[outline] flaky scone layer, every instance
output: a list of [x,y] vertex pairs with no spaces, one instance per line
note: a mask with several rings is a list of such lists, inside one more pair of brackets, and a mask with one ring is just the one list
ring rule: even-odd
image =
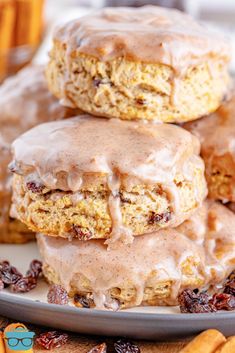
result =
[[62,25],[54,32],[54,44],[50,54],[50,60],[47,70],[47,78],[50,90],[63,101],[64,105],[79,108],[94,115],[118,118],[125,120],[141,119],[165,122],[181,122],[193,120],[214,111],[220,104],[229,87],[228,63],[230,58],[230,49],[226,40],[219,35],[212,32],[198,23],[191,17],[179,11],[155,6],[146,6],[137,8],[106,8]]
[[[211,77],[210,68],[206,62],[189,69],[184,78],[180,79],[177,83],[172,80],[175,71],[167,65],[132,62],[123,58],[117,59],[110,62],[100,62],[95,58],[82,54],[77,54],[69,60],[72,65],[68,68],[65,63],[66,46],[55,41],[47,71],[47,77],[49,88],[54,95],[63,100],[63,104],[76,108],[98,116],[112,117],[127,120],[143,119],[150,121],[173,122],[181,122],[190,121],[215,111],[219,106],[225,97],[230,81],[226,67],[219,62],[211,63],[214,72]],[[65,77],[70,77],[66,82]],[[177,98],[173,99],[176,94]]]
[[139,122],[130,122],[113,119],[103,119],[85,115],[62,121],[43,124],[36,127],[18,138],[13,144],[13,161],[10,167],[15,175],[13,185],[13,200],[17,218],[26,224],[30,229],[47,234],[84,239],[101,238],[121,239],[125,242],[130,242],[134,236],[154,231],[160,228],[177,226],[190,216],[202,203],[206,196],[207,190],[204,175],[204,163],[199,156],[200,142],[186,130],[172,124],[155,124]]
[[[89,239],[103,238],[108,239],[111,234],[113,225],[109,207],[110,190],[101,187],[97,191],[97,188],[82,189],[78,192],[65,192],[58,190],[44,190],[43,194],[33,189],[28,188],[32,185],[25,183],[23,176],[14,176],[14,196],[13,200],[16,211],[16,216],[32,230],[38,232],[42,232],[46,234],[68,238]],[[195,168],[193,182],[185,180],[179,175],[175,182],[175,187],[180,198],[179,215],[174,214],[174,209],[168,194],[164,190],[161,185],[139,185],[128,191],[124,188],[121,188],[119,193],[120,199],[120,207],[122,218],[122,225],[131,232],[135,236],[151,232],[161,228],[172,226],[176,226],[182,222],[195,212],[204,198],[206,190],[205,185],[203,171]]]

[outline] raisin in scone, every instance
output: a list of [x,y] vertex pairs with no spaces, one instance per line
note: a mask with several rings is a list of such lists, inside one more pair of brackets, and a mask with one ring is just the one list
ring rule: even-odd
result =
[[88,299],[90,303],[98,308],[104,308],[113,309],[130,307],[140,305],[177,305],[177,296],[184,288],[199,289],[205,289],[210,286],[215,286],[221,284],[235,267],[235,238],[234,234],[235,220],[235,215],[223,205],[215,202],[206,202],[189,220],[176,229],[164,229],[154,233],[137,237],[132,244],[113,249],[107,250],[103,242],[99,240],[84,242],[73,239],[70,243],[66,239],[50,237],[45,235],[38,235],[38,244],[44,266],[44,274],[50,283],[60,284],[68,291],[70,296],[77,296]]
[[204,164],[199,155],[200,146],[197,138],[181,127],[168,124],[146,124],[142,122],[129,122],[116,119],[103,119],[86,115],[65,120],[43,124],[34,128],[15,140],[12,147],[14,159],[10,167],[14,175],[13,187],[14,191],[13,201],[18,219],[25,223],[32,230],[51,235],[78,239],[111,238],[110,242],[117,240],[132,241],[133,236],[152,232],[160,228],[177,226],[190,216],[201,204],[206,195],[207,191],[204,175]]
[[201,155],[204,160],[206,168],[206,177],[208,185],[209,197],[213,199],[221,200],[224,202],[235,202],[235,121],[235,92],[233,92],[231,99],[220,107],[214,114],[194,122],[185,124],[184,127],[197,136],[201,142]]
[[10,144],[15,138],[25,131],[42,122],[61,119],[75,114],[74,110],[66,108],[60,105],[58,100],[48,90],[44,72],[46,67],[42,66],[29,66],[20,71],[18,74],[7,79],[0,87],[0,180],[0,242],[19,243],[27,241],[35,237],[33,233],[22,223],[10,217],[9,213],[11,202],[12,193],[11,188],[11,175],[8,170],[8,165],[11,160]]
[[77,107],[87,112],[98,116],[113,117],[127,120],[142,119],[166,122],[181,122],[193,120],[216,110],[227,93],[230,83],[228,72],[228,65],[231,50],[226,40],[196,22],[188,15],[177,10],[151,6],[136,8],[106,8],[58,27],[54,34],[54,44],[50,54],[50,60],[47,70],[47,78],[50,90],[68,106]]

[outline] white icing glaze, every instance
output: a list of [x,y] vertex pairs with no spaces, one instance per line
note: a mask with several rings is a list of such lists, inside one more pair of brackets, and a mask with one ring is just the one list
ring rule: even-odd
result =
[[117,58],[124,57],[131,60],[165,64],[174,68],[179,74],[186,71],[187,68],[215,58],[227,62],[230,57],[230,49],[228,43],[221,37],[196,22],[193,18],[186,14],[176,10],[153,6],[146,6],[138,8],[130,8],[126,7],[114,8],[106,8],[70,22],[58,28],[54,34],[54,40],[64,43],[67,47],[68,56],[75,52],[91,55],[103,61],[108,61]]
[[1,208],[0,215],[0,226],[1,232],[7,230],[9,220],[9,209],[11,201],[11,176],[7,167],[11,159],[10,144],[20,134],[38,124],[46,121],[62,119],[67,115],[68,110],[60,105],[58,101],[48,90],[44,74],[44,66],[30,66],[25,68],[15,75],[7,79],[0,87],[0,176],[0,204]]
[[[133,305],[139,305],[143,300],[143,293],[147,280],[152,276],[151,280],[154,285],[162,281],[172,281],[173,285],[170,296],[165,302],[174,305],[178,292],[184,288],[185,282],[185,276],[182,272],[182,266],[187,259],[198,266],[193,265],[194,272],[191,276],[203,280],[203,287],[219,285],[234,268],[235,264],[235,238],[234,234],[235,222],[235,215],[224,206],[218,203],[207,201],[199,211],[186,222],[176,229],[161,230],[155,233],[137,237],[132,244],[124,245],[118,248],[108,250],[101,240],[97,240],[84,242],[77,240],[69,242],[63,239],[39,235],[38,239],[39,249],[45,264],[49,266],[57,274],[62,285],[70,292],[72,286],[78,290],[83,290],[80,280],[82,274],[89,282],[97,307],[104,307],[106,300],[109,296],[108,291],[112,288],[125,288],[129,285],[138,291]],[[219,229],[215,228],[215,223],[220,223]]]
[[[86,115],[62,121],[49,123],[38,126],[19,137],[13,144],[14,163],[17,167],[16,173],[23,174],[26,180],[33,180],[38,179],[50,189],[77,192],[83,187],[88,175],[94,183],[98,174],[105,178],[103,182],[110,191],[109,202],[110,214],[112,219],[113,229],[111,243],[116,239],[123,238],[123,242],[130,242],[132,237],[129,231],[123,227],[121,216],[119,191],[121,183],[125,183],[130,189],[132,185],[154,184],[160,184],[167,196],[173,212],[172,222],[177,218],[179,225],[181,220],[180,198],[179,189],[175,184],[176,176],[181,175],[185,180],[193,182],[195,168],[199,169],[203,175],[204,165],[199,156],[199,142],[195,137],[182,128],[168,124],[147,124],[140,122],[127,122],[114,119],[104,119]],[[196,190],[200,196],[199,205],[206,193],[206,185],[202,183],[200,191]]]

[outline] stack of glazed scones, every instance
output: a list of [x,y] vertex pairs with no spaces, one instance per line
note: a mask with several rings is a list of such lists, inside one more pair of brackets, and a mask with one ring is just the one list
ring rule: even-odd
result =
[[13,218],[14,213],[12,209],[12,218],[9,213],[11,204],[11,194],[12,196],[11,183],[12,176],[8,169],[8,165],[11,160],[11,144],[14,139],[21,134],[34,126],[47,121],[58,120],[74,114],[74,109],[73,111],[60,105],[58,100],[49,92],[44,74],[45,66],[29,66],[21,70],[18,74],[7,79],[0,87],[0,243],[23,243],[34,238],[34,234],[21,222]]
[[[186,288],[204,288],[220,284],[235,267],[235,214],[219,201],[235,202],[234,161],[234,137],[235,99],[218,108],[231,90],[231,82],[228,72],[230,48],[226,41],[195,22],[191,17],[176,10],[148,6],[140,8],[108,8],[66,24],[56,30],[46,74],[49,90],[69,109],[80,109],[87,113],[67,119],[45,123],[33,128],[16,139],[12,145],[13,159],[9,167],[13,174],[13,215],[31,230],[38,233],[37,239],[44,266],[44,274],[50,283],[62,285],[69,295],[88,299],[97,308],[117,309],[141,305],[176,305],[179,292]],[[208,186],[210,199],[206,199]],[[208,117],[202,117],[217,111]]]

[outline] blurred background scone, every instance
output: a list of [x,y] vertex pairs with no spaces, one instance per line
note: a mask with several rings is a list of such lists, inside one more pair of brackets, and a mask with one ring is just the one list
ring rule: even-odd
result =
[[114,119],[103,119],[85,115],[58,122],[42,124],[24,134],[13,142],[13,161],[10,169],[15,173],[13,185],[14,193],[13,201],[17,217],[31,229],[46,234],[71,238],[87,239],[98,238],[111,238],[111,242],[122,237],[124,242],[130,242],[133,235],[145,234],[164,227],[173,227],[183,222],[200,206],[206,195],[207,191],[204,175],[204,164],[199,155],[199,142],[196,137],[180,127],[168,124],[145,124],[141,122],[127,122]]
[[209,198],[221,200],[224,202],[235,201],[235,122],[235,92],[234,90],[231,99],[225,103],[213,114],[194,122],[185,124],[184,127],[193,133],[200,139],[202,147],[201,148],[201,154],[206,166],[206,175],[209,193]]
[[149,6],[140,8],[108,8],[63,25],[56,30],[54,36],[54,45],[50,54],[50,61],[47,71],[47,77],[50,89],[58,97],[62,99],[63,104],[73,107],[77,107],[92,114],[129,120],[136,119],[142,119],[169,122],[182,122],[196,119],[217,109],[227,92],[229,86],[228,65],[231,49],[226,41],[195,22],[191,17],[176,10],[165,9],[158,7]]
[[102,241],[98,240],[83,242],[76,240],[69,242],[64,239],[49,237],[42,235],[38,235],[38,244],[44,265],[44,273],[49,282],[60,284],[69,292],[70,296],[77,294],[81,297],[90,298],[98,308],[112,308],[114,309],[141,305],[176,305],[178,294],[185,288],[203,288],[221,283],[233,269],[235,257],[235,239],[234,235],[235,215],[224,206],[217,203],[205,202],[201,209],[196,212],[194,216],[178,228],[163,230],[136,238],[133,243],[108,251]]
[[0,123],[1,127],[0,134],[0,226],[0,242],[13,242],[17,243],[24,242],[33,238],[33,234],[25,225],[9,216],[9,211],[11,203],[11,174],[8,170],[8,165],[11,160],[10,144],[15,138],[28,129],[44,121],[55,120],[61,119],[72,114],[71,110],[60,105],[57,99],[48,91],[44,74],[45,66],[30,66],[20,71],[17,75],[6,80],[0,87]]

